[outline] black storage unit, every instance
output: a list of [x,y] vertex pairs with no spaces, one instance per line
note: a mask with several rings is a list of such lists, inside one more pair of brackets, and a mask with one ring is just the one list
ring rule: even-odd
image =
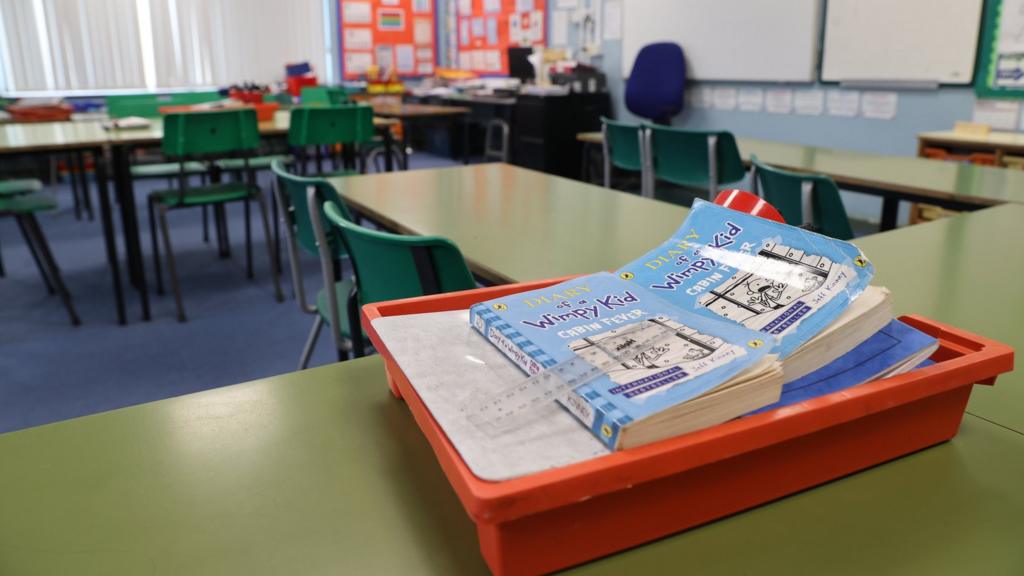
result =
[[512,163],[523,167],[572,178],[579,178],[583,144],[576,140],[577,133],[601,129],[600,117],[611,115],[609,93],[572,93],[563,96],[546,96],[524,95],[518,96],[513,114],[510,149]]

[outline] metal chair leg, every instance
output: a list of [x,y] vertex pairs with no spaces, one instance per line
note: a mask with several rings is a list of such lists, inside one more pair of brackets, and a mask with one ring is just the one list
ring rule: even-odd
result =
[[37,246],[31,233],[27,228],[25,224],[19,216],[15,218],[27,246],[46,287],[49,294],[55,294],[55,290],[45,267],[41,259],[38,246]]
[[276,301],[281,302],[285,301],[280,281],[280,273],[274,255],[273,240],[270,233],[270,228],[267,217],[268,213],[265,199],[262,192],[258,190],[255,194],[259,207],[264,235],[266,241],[271,269],[272,280],[274,284]]
[[348,307],[350,337],[353,358],[359,358],[365,356],[365,348],[362,335],[361,323],[359,315],[358,296],[355,290],[349,296],[347,305]]
[[151,197],[147,201],[148,207],[149,224],[154,265],[157,293],[161,295],[165,293],[162,275],[158,237],[158,232],[155,217],[155,198]]
[[318,313],[315,318],[314,322],[305,344],[299,361],[298,370],[302,370],[306,368],[323,326],[324,322],[323,317]]
[[203,242],[209,245],[209,234],[208,211],[208,206],[204,205],[202,207],[203,238]]
[[167,219],[167,207],[163,205],[159,205],[159,216],[160,224],[167,260],[167,267],[173,293],[175,298],[178,320],[184,323],[187,319],[184,311],[182,297],[175,261],[171,244]]
[[73,325],[80,325],[81,321],[74,308],[69,291],[63,281],[58,267],[49,248],[48,244],[38,222],[32,214],[26,214],[18,217],[19,221],[23,221],[24,226],[34,238],[39,250],[41,258],[52,280],[55,285]]
[[[251,216],[250,203],[248,198],[244,200],[245,239],[247,274],[247,279],[253,279],[254,277],[252,250]],[[267,236],[271,243],[271,251],[273,250],[272,241],[269,235],[269,230],[267,230],[268,236]],[[271,252],[271,259],[273,259],[273,255]]]

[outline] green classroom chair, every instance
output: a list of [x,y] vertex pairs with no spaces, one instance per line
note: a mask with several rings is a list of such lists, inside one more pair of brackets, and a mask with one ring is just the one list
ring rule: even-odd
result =
[[777,209],[789,224],[808,228],[834,238],[842,240],[851,240],[854,235],[837,186],[832,179],[825,175],[791,172],[772,167],[760,162],[756,156],[752,156],[753,174],[752,180],[757,193]]
[[[354,288],[334,281],[333,260],[341,253],[333,252],[318,214],[316,191],[311,189],[308,193],[312,221],[317,239],[325,285],[337,287],[322,293],[326,302],[317,301],[320,317],[330,325],[335,344],[340,354],[348,348],[356,358],[364,354],[364,341],[359,312],[361,306],[368,303],[471,289],[477,287],[458,247],[448,239],[435,236],[402,236],[360,227],[349,220],[341,204],[329,201],[323,205],[323,212],[330,227],[340,232],[344,251],[351,259],[355,276]],[[338,301],[348,301],[344,313]]]
[[741,181],[745,176],[745,169],[733,134],[725,131],[693,131],[648,124],[646,134],[647,169],[650,191],[653,195],[656,181],[661,180],[686,187],[707,189],[709,201],[713,201],[721,185]]
[[[167,213],[171,210],[195,207],[210,206],[221,213],[218,224],[224,221],[222,212],[226,203],[243,202],[245,207],[247,276],[253,278],[250,211],[250,200],[256,200],[259,206],[277,300],[283,300],[263,194],[255,182],[254,170],[246,166],[245,181],[194,186],[190,186],[184,167],[185,163],[192,160],[211,161],[226,157],[247,158],[252,156],[259,146],[259,137],[255,111],[251,109],[170,114],[165,117],[162,150],[166,157],[176,160],[182,167],[178,176],[178,188],[152,192],[149,196],[149,214],[158,293],[163,293],[159,247],[156,237],[155,213],[159,215],[160,230],[163,240],[179,321],[186,320],[167,221]],[[226,230],[219,226],[222,240],[226,240]]]
[[[271,167],[277,181],[274,191],[277,204],[281,209],[281,219],[285,229],[286,248],[288,253],[293,289],[300,308],[304,313],[315,315],[314,323],[300,357],[298,370],[306,369],[324,320],[319,304],[326,302],[326,296],[321,289],[315,304],[308,303],[299,261],[300,250],[319,258],[316,235],[310,216],[311,212],[307,194],[310,189],[315,190],[317,198],[314,206],[320,206],[321,222],[326,231],[327,244],[331,253],[340,258],[344,253],[340,237],[333,229],[328,229],[323,220],[323,202],[330,201],[336,203],[345,217],[351,221],[351,216],[336,189],[324,178],[299,176],[288,172],[284,162],[274,162]],[[354,284],[351,279],[338,281],[339,290],[347,294]],[[340,271],[340,266],[334,266],[334,270]],[[347,327],[347,319],[342,325]]]
[[[16,221],[46,287],[50,294],[58,293],[73,325],[80,325],[81,321],[74,308],[71,296],[62,278],[59,267],[54,258],[44,234],[35,215],[39,212],[56,210],[57,204],[53,199],[39,192],[33,191],[22,193],[12,192],[10,187],[5,195],[0,195],[0,216],[12,216]],[[4,275],[0,269],[0,276]]]
[[300,92],[300,101],[302,105],[325,105],[332,106],[344,104],[348,102],[348,98],[347,91],[343,88],[339,87],[319,86],[308,86],[302,88]]
[[[0,202],[4,199],[42,191],[43,183],[37,179],[9,179],[7,180],[0,180]],[[2,252],[0,252],[0,278],[5,277],[5,270],[2,257]],[[76,195],[75,200],[79,200]]]
[[351,175],[356,172],[343,169],[324,174],[322,169],[320,149],[327,148],[336,166],[336,159],[329,151],[339,145],[354,146],[359,164],[359,173],[365,173],[367,163],[363,153],[368,145],[372,144],[374,137],[373,110],[370,106],[361,104],[314,107],[301,106],[292,110],[287,144],[295,150],[300,172],[307,173],[308,147],[313,147],[318,151],[315,155],[317,174],[323,176]]
[[611,188],[613,167],[622,170],[641,173],[641,194],[649,197],[648,188],[647,173],[645,169],[644,140],[644,127],[640,124],[634,124],[614,121],[608,118],[602,117],[603,152],[604,162],[604,187]]

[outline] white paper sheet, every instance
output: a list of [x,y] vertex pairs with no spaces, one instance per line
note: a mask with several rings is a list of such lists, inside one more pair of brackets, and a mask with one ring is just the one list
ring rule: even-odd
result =
[[[537,418],[517,430],[491,438],[468,422],[459,410],[477,391],[486,394],[523,379],[525,375],[482,336],[469,327],[467,310],[380,318],[374,320],[373,325],[426,406],[473,473],[484,480],[499,481],[580,462],[608,454],[607,449],[569,413],[553,402],[538,412]],[[444,346],[423,345],[444,341]]]
[[466,16],[472,14],[472,0],[459,0],[458,5],[457,11],[459,15]]
[[738,97],[736,88],[719,87],[713,89],[713,105],[716,110],[735,110],[737,106],[737,101]]
[[824,90],[799,90],[794,93],[794,111],[800,115],[821,115],[824,110]]
[[758,112],[762,111],[764,104],[764,90],[757,88],[753,89],[741,89],[738,93],[738,106],[741,111],[752,112]]
[[985,124],[996,130],[1015,130],[1018,125],[1018,117],[1020,113],[1020,102],[1013,100],[976,100],[972,117],[973,122]]
[[577,8],[579,5],[579,0],[555,0],[554,8],[562,10],[568,10]]
[[414,21],[414,43],[420,45],[429,44],[433,44],[433,23],[431,19],[427,18],[416,18]]
[[857,115],[859,110],[860,92],[855,90],[829,90],[826,94],[826,107],[829,115],[841,117],[853,117]]
[[486,41],[488,45],[497,45],[499,40],[498,27],[498,22],[497,18],[492,16],[493,17],[487,17],[485,22],[486,36]]
[[864,91],[861,97],[861,114],[864,118],[885,120],[889,120],[895,117],[898,109],[898,93],[889,91]]
[[342,22],[347,25],[350,24],[368,24],[372,23],[372,11],[370,2],[358,1],[344,1],[342,4]]
[[345,72],[348,74],[361,74],[366,72],[369,67],[373,65],[373,54],[368,52],[351,52],[345,51]]
[[713,89],[710,87],[703,86],[705,87],[697,87],[689,89],[687,93],[687,98],[690,106],[696,109],[708,109],[713,107]]
[[415,67],[414,46],[410,44],[401,44],[396,46],[395,51],[395,55],[396,69],[399,74],[410,74],[415,71]]
[[558,10],[551,12],[550,33],[550,40],[549,44],[553,47],[563,47],[568,45],[569,37],[569,13],[565,11]]
[[426,13],[430,13],[432,10],[432,4],[431,0],[413,0],[413,12],[419,14]]
[[467,18],[462,18],[459,23],[459,44],[465,46],[471,44],[470,31],[470,20]]
[[371,50],[373,46],[373,40],[372,29],[368,28],[344,28],[343,47],[346,50]]
[[623,6],[621,0],[605,0],[603,13],[603,39],[611,41],[621,40],[622,36],[622,20]]
[[522,13],[527,12],[531,12],[535,10],[535,4],[534,0],[516,0],[516,11]]
[[788,89],[772,89],[766,91],[765,107],[767,112],[775,114],[791,114],[793,105],[793,91]]
[[485,13],[499,13],[501,10],[501,0],[483,0],[483,8]]

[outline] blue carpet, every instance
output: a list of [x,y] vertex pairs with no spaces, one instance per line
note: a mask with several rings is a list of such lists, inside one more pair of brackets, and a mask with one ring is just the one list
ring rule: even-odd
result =
[[[314,317],[299,311],[287,273],[281,278],[287,300],[275,302],[264,236],[255,203],[253,207],[253,253],[256,278],[248,280],[245,273],[243,208],[240,204],[228,206],[232,259],[218,259],[214,242],[203,244],[200,209],[181,210],[170,213],[171,239],[177,259],[188,323],[177,323],[172,295],[156,296],[145,199],[150,190],[167,187],[165,180],[135,182],[140,224],[151,294],[152,322],[141,322],[136,291],[127,289],[128,326],[118,326],[98,215],[96,221],[76,221],[67,185],[49,187],[60,203],[59,211],[40,215],[39,219],[84,325],[72,328],[58,298],[47,293],[13,218],[0,218],[0,244],[8,276],[0,279],[0,433],[293,371]],[[302,263],[307,292],[311,298],[322,284],[318,262],[313,256],[305,256]],[[309,366],[337,361],[328,330],[324,330]],[[455,165],[451,160],[421,153],[412,156],[412,169]],[[261,182],[269,195],[269,174],[261,174]]]

